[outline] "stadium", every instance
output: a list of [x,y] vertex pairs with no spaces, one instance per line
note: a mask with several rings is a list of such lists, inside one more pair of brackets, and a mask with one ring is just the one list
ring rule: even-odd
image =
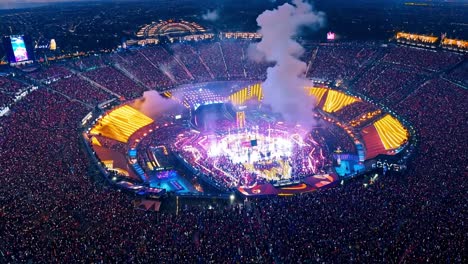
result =
[[[311,106],[292,120],[276,109],[283,100],[268,101],[268,73],[274,62],[252,60],[251,48],[262,40],[256,32],[227,32],[213,34],[197,23],[171,20],[151,23],[139,29],[139,40],[127,42],[144,44],[107,53],[68,58],[29,69],[17,68],[0,77],[0,136],[2,177],[0,183],[0,262],[13,263],[135,262],[150,263],[252,263],[439,262],[462,263],[465,258],[466,222],[466,118],[468,90],[466,41],[400,32],[389,42],[361,41],[310,41],[298,59],[308,65],[304,75],[307,85],[291,88]],[[27,63],[33,59],[28,45],[23,48]],[[12,66],[18,65],[12,48]],[[15,42],[23,36],[11,35]]]
[[[312,132],[298,123],[285,122],[280,114],[272,112],[271,108],[262,104],[263,92],[261,84],[244,80],[240,76],[240,81],[224,81],[184,84],[163,92],[161,97],[147,96],[115,106],[109,101],[110,109],[105,112],[89,113],[84,124],[88,129],[83,135],[91,153],[95,154],[99,164],[103,164],[104,174],[118,185],[142,193],[149,192],[153,195],[162,194],[168,191],[179,193],[206,194],[198,184],[198,190],[185,179],[178,177],[175,168],[184,165],[192,174],[226,195],[235,190],[244,195],[289,195],[302,192],[309,192],[328,185],[341,178],[349,178],[375,169],[378,155],[392,156],[394,163],[392,170],[399,170],[404,167],[416,142],[410,142],[410,131],[395,117],[362,98],[348,94],[323,84],[319,87],[304,87],[304,91],[315,105],[316,111],[305,118],[312,120],[327,122],[326,126],[317,125]],[[348,109],[354,104],[360,104],[364,110],[355,114],[346,122],[336,113]],[[241,45],[246,43],[227,42],[231,45]],[[167,107],[172,104],[180,107]],[[166,175],[172,175],[170,181]]]

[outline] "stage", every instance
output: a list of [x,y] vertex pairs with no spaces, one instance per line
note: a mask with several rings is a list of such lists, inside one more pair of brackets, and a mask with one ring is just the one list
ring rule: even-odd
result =
[[289,196],[301,193],[310,192],[317,190],[321,188],[325,188],[333,186],[338,180],[338,176],[334,174],[325,174],[323,175],[316,175],[304,178],[301,182],[293,185],[289,185],[281,187],[274,187],[272,183],[260,184],[255,186],[251,188],[247,188],[239,187],[238,191],[242,194],[249,197],[260,196],[267,196],[274,195],[285,196]]
[[222,182],[227,188],[240,187],[247,188],[273,181],[290,180],[294,181],[311,175],[323,173],[324,168],[328,161],[321,145],[317,139],[300,126],[296,125],[287,125],[281,122],[277,122],[245,127],[241,129],[229,129],[216,133],[205,131],[192,130],[178,135],[177,139],[174,145],[185,160],[206,175],[216,175],[215,179]]

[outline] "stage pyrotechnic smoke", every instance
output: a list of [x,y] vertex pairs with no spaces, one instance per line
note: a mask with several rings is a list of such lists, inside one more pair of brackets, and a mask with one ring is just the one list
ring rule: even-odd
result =
[[299,123],[309,126],[313,123],[312,112],[314,105],[313,97],[307,96],[304,87],[312,84],[305,78],[307,64],[299,59],[304,52],[303,47],[294,39],[297,35],[301,27],[307,26],[313,28],[318,28],[324,25],[325,21],[325,14],[314,10],[310,4],[302,0],[293,0],[291,4],[286,3],[273,10],[266,10],[257,17],[257,23],[260,28],[258,32],[262,34],[262,39],[256,46],[257,51],[263,56],[264,60],[275,64],[267,69],[267,78],[263,83],[264,102],[271,105],[274,111],[280,112],[287,121]]
[[176,101],[162,97],[158,92],[152,90],[144,92],[143,97],[135,100],[132,106],[151,118],[153,118],[161,114],[178,105]]
[[217,10],[208,10],[207,12],[202,15],[202,19],[205,20],[213,22],[219,19],[219,11]]

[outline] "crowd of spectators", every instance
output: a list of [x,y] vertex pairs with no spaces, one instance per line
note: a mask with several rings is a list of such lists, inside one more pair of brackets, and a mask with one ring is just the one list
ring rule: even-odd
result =
[[467,76],[468,68],[468,62],[465,61],[463,64],[449,72],[445,75],[450,79],[459,82],[464,85],[468,85],[468,80]]
[[0,108],[11,104],[20,93],[28,89],[28,85],[23,84],[6,77],[0,77]]
[[110,55],[106,54],[99,55],[98,54],[94,55],[85,57],[81,57],[77,59],[72,62],[72,66],[80,70],[87,70],[99,67],[104,67],[104,66],[109,64],[110,62]]
[[392,65],[385,65],[377,64],[361,76],[354,85],[354,89],[359,92],[379,101],[384,101],[387,105],[392,106],[397,103],[412,91],[416,87],[425,80],[426,76],[422,74],[417,70],[404,68]]
[[[370,185],[363,185],[362,179],[355,179],[338,186],[292,197],[273,197],[266,199],[253,199],[241,205],[204,208],[182,206],[177,215],[169,212],[153,213],[134,209],[131,196],[100,184],[91,178],[97,174],[81,147],[77,129],[78,123],[90,109],[75,100],[71,101],[63,95],[89,103],[95,103],[108,99],[109,95],[88,85],[76,76],[50,84],[51,90],[41,88],[15,104],[10,115],[0,117],[0,165],[3,173],[0,182],[0,262],[13,263],[134,262],[157,263],[272,263],[323,262],[340,263],[357,262],[444,263],[462,263],[466,261],[466,200],[467,176],[466,127],[467,90],[437,77],[424,83],[395,105],[395,110],[410,121],[418,131],[419,152],[404,173],[381,176]],[[412,65],[420,63],[424,68],[439,70],[459,60],[460,56],[417,51],[407,48],[398,48],[384,60]],[[149,84],[158,80],[141,68],[141,54],[126,59],[139,63],[133,66],[129,62],[124,65],[135,73]],[[206,53],[201,58],[211,66]],[[342,76],[353,76],[351,72]]]
[[124,53],[118,53],[111,58],[116,67],[123,69],[133,76],[135,78],[140,81],[150,89],[169,87],[172,85],[171,79],[146,57],[138,51],[132,51]]
[[382,61],[391,63],[399,65],[399,64],[404,65],[411,66],[412,68],[423,69],[436,72],[448,69],[450,67],[463,60],[463,55],[452,52],[440,51],[436,51],[424,49],[402,46],[392,47],[386,50],[386,53],[382,60]]
[[222,52],[220,42],[215,42],[213,43],[200,43],[195,46],[201,58],[206,65],[209,65],[211,71],[214,75],[216,79],[228,79],[227,68]]
[[96,105],[99,103],[113,98],[114,96],[97,87],[95,87],[90,84],[76,75],[74,75],[69,78],[65,78],[58,81],[50,84],[50,88],[58,92],[62,93],[72,99],[76,99],[81,101],[92,105]]
[[252,43],[247,41],[242,43],[243,49],[243,53],[245,57],[244,60],[244,66],[246,73],[246,79],[255,80],[265,80],[266,78],[267,68],[274,65],[270,63],[261,60],[261,57],[258,57],[258,58],[251,54],[255,50],[251,47]]
[[145,58],[149,60],[151,64],[162,72],[171,79],[173,85],[174,84],[186,83],[193,78],[189,75],[189,71],[184,67],[180,63],[175,57],[171,56],[166,49],[160,46],[156,46],[154,47],[150,47],[139,51]]
[[27,75],[29,78],[42,82],[46,82],[56,80],[63,78],[72,74],[70,70],[66,67],[61,65],[52,65],[52,66],[44,68],[42,68]]
[[221,46],[224,57],[226,64],[229,78],[245,78],[244,60],[246,59],[242,47],[241,43],[235,42],[225,41],[221,42]]
[[23,85],[20,83],[9,78],[4,77],[0,77],[0,88],[2,93],[10,95],[14,95],[24,89],[24,85]]
[[375,59],[381,50],[372,46],[355,43],[349,43],[351,44],[335,45],[324,45],[318,46],[312,54],[310,63],[307,74],[307,77],[333,81],[340,80],[348,80],[353,78],[363,71],[366,65]]
[[125,97],[127,99],[131,99],[141,97],[145,89],[139,85],[129,78],[117,70],[111,67],[106,66],[95,70],[89,71],[84,73],[85,76],[115,93]]
[[203,63],[201,59],[197,53],[191,45],[185,44],[176,44],[171,46],[171,48],[174,52],[174,56],[180,60],[180,61],[186,65],[187,69],[190,69],[190,71],[195,80],[199,82],[203,82],[215,79],[214,78],[207,65]]
[[[119,86],[130,85],[131,80],[125,80],[123,76],[119,71],[123,72],[134,82],[139,81],[149,89],[162,89],[171,88],[180,84],[218,80],[242,80],[246,79],[261,80],[266,79],[266,69],[273,64],[263,61],[255,61],[262,56],[252,56],[251,41],[228,40],[217,42],[203,42],[191,44],[181,43],[168,46],[155,46],[108,55],[83,57],[70,63],[74,68],[81,71],[90,71],[87,75],[98,75],[102,72],[105,76],[101,77],[103,86],[118,93],[126,93]],[[413,89],[430,76],[431,72],[449,69],[464,59],[462,55],[449,52],[438,52],[400,46],[381,47],[368,43],[337,43],[312,46],[303,58],[308,65],[307,77],[331,81],[340,81],[345,80],[352,81],[356,90],[377,99],[386,99],[384,103],[393,104],[405,98]],[[29,77],[38,80],[60,79],[72,73],[64,66],[53,66],[31,73]],[[466,67],[462,65],[447,73],[448,78],[464,83],[464,71]],[[113,66],[119,70],[113,71]]]

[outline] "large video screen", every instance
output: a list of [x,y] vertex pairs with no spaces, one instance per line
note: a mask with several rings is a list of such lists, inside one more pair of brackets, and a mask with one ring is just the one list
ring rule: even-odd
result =
[[14,56],[16,62],[20,62],[29,60],[28,54],[23,36],[11,36],[10,38]]

